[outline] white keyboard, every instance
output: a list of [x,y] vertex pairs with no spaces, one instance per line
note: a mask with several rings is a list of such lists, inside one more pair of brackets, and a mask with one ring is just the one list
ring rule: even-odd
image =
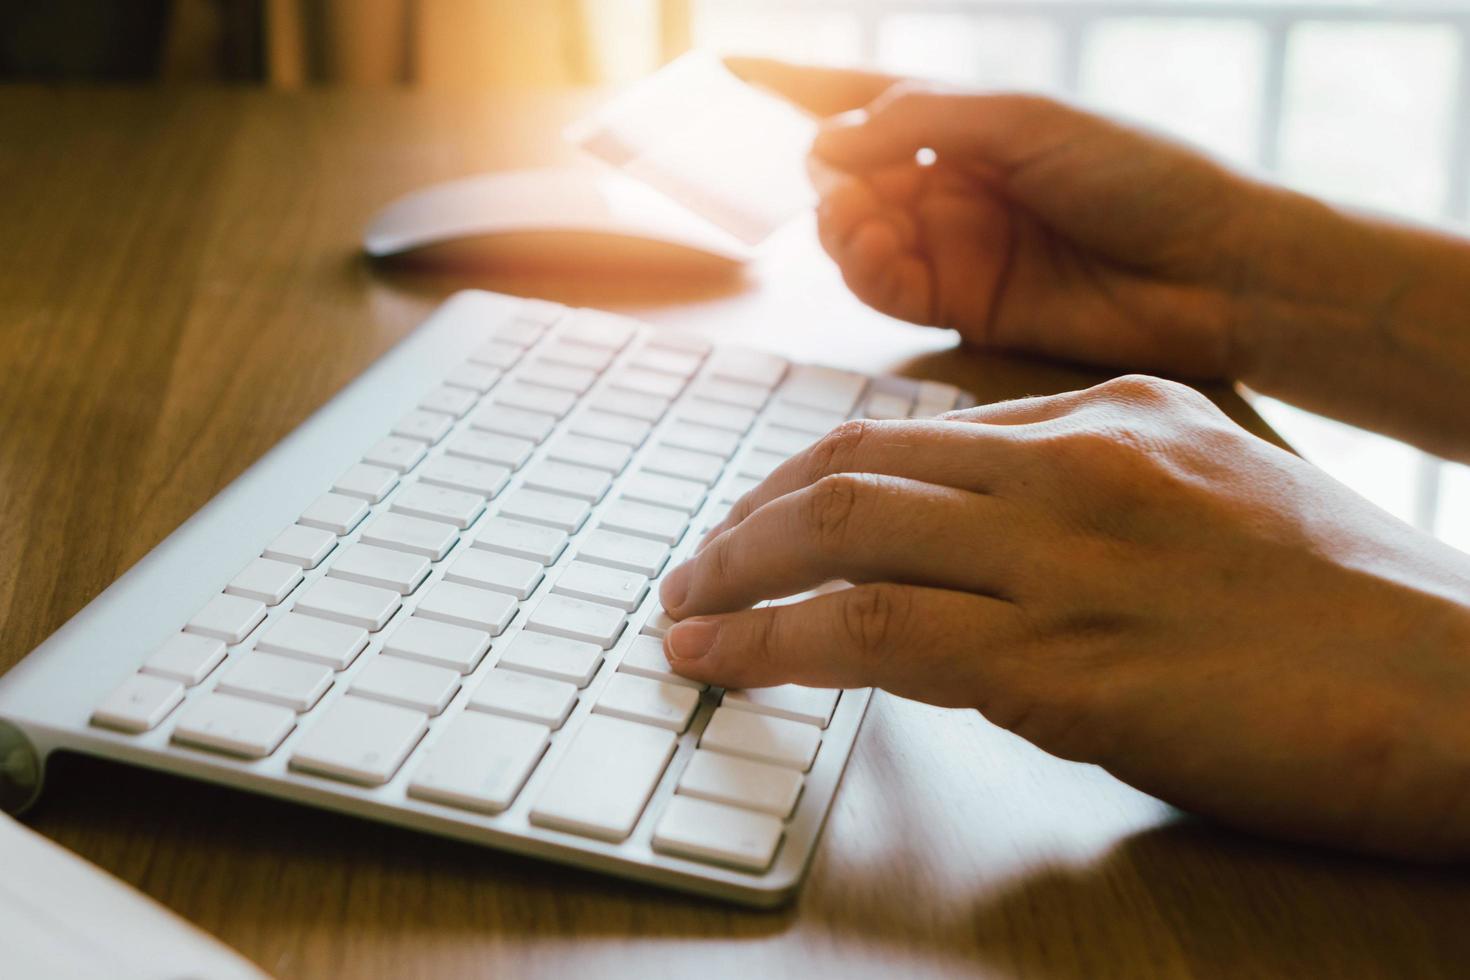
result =
[[847,417],[928,416],[972,402],[949,386],[791,363],[766,352],[724,347],[608,314],[477,292],[462,293],[262,459],[0,681],[0,804],[19,809],[38,793],[43,757],[57,748],[101,755],[516,851],[751,904],[774,905],[792,896],[812,853],[871,692],[786,687],[744,691],[709,689],[671,673],[659,640],[669,622],[657,603],[657,583],[739,497],[783,460]]

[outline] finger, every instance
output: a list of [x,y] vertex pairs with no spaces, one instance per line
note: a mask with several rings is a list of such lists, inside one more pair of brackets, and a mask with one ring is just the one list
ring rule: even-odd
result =
[[882,584],[857,586],[798,603],[685,620],[675,625],[665,637],[665,652],[674,671],[691,679],[732,688],[765,687],[788,683],[821,687],[880,687],[902,696],[950,707],[977,706],[988,689],[1007,684],[1028,637],[1025,617],[1014,604],[999,599],[946,590]]
[[934,149],[941,159],[948,155],[977,160],[1005,173],[1066,143],[1108,126],[1104,121],[1038,95],[959,95],[911,86],[898,86],[888,91],[864,112],[845,114],[828,121],[816,138],[813,152],[840,168],[861,171],[877,166],[912,160],[920,148]]
[[[662,605],[675,618],[740,610],[762,600],[793,595],[837,579],[855,583],[882,581],[1008,596],[1007,577],[1030,549],[1018,536],[1020,525],[1012,503],[958,489],[901,478],[842,472],[764,504],[740,524],[723,533],[664,579],[660,594]],[[985,542],[983,550],[973,546],[978,539]],[[1030,542],[1035,534],[1020,535]]]
[[1079,405],[1079,399],[1070,397],[1081,393],[1073,392],[1060,395],[1027,397],[1003,401],[947,412],[937,417],[942,420],[993,425],[1024,425],[1050,421],[1071,413]]
[[992,493],[1013,456],[1006,440],[979,427],[938,420],[871,421],[854,419],[839,426],[776,468],[768,477],[737,500],[724,520],[714,527],[705,538],[702,547],[729,528],[735,526],[764,504],[835,473],[869,473],[910,479],[981,493]]
[[845,284],[858,299],[881,313],[914,323],[927,324],[934,322],[933,309],[934,292],[929,266],[924,259],[904,248],[904,239],[917,236],[912,223],[901,216],[885,215],[861,221],[835,257]]
[[898,81],[895,77],[876,73],[848,69],[820,68],[771,59],[747,57],[726,57],[723,62],[731,72],[746,82],[772,91],[820,116],[827,116],[865,106]]

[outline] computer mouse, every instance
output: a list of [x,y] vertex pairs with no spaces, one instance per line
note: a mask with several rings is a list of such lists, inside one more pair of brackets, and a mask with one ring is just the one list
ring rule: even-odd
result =
[[601,274],[729,274],[751,259],[751,249],[735,237],[640,182],[615,170],[564,167],[491,173],[454,180],[415,191],[389,204],[373,218],[364,235],[364,251],[375,259],[471,271],[533,270]]

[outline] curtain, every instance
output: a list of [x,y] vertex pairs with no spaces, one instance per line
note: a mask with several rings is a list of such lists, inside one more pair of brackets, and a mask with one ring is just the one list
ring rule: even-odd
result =
[[550,86],[615,81],[640,76],[687,49],[689,42],[689,0],[265,0],[263,12],[265,73],[268,84],[284,89],[319,83],[367,86],[413,85],[431,88],[477,88]]

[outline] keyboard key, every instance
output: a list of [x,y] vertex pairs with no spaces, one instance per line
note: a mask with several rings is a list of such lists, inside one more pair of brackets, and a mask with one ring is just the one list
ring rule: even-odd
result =
[[550,731],[546,726],[477,712],[464,712],[434,740],[414,772],[407,792],[412,797],[486,813],[497,813],[509,807],[542,757],[549,743]]
[[497,340],[491,340],[479,346],[469,354],[470,361],[483,366],[501,371],[507,370],[519,360],[523,352],[523,347]]
[[485,549],[538,562],[543,565],[553,564],[564,550],[569,536],[563,531],[557,529],[496,516],[488,518],[482,523],[472,544],[474,548]]
[[809,771],[820,743],[820,730],[810,725],[720,706],[713,714],[700,739],[701,748],[782,766],[801,771]]
[[443,384],[483,394],[488,392],[502,376],[502,371],[494,367],[467,362],[450,371],[445,377]]
[[602,470],[551,460],[543,460],[527,468],[523,485],[530,488],[559,494],[594,503],[601,499],[611,485],[612,479],[610,474]]
[[789,457],[811,445],[817,438],[810,433],[796,429],[766,423],[758,427],[749,440],[749,447]]
[[619,389],[609,389],[594,395],[587,407],[594,412],[624,416],[650,423],[657,422],[663,416],[669,405],[668,399]]
[[660,637],[645,634],[636,637],[624,653],[618,671],[700,691],[708,689],[708,685],[676,674],[669,665]]
[[847,419],[845,414],[791,404],[778,402],[766,415],[767,422],[773,426],[796,430],[805,433],[812,439],[825,434]]
[[310,710],[331,687],[333,675],[331,669],[323,665],[273,654],[256,651],[235,659],[219,681],[216,691],[281,705],[298,713]]
[[958,408],[963,393],[954,386],[946,383],[929,380],[920,380],[918,384],[915,399],[914,414],[924,416],[934,416]]
[[626,318],[597,311],[584,310],[574,313],[573,318],[558,331],[559,338],[563,341],[617,351],[622,349],[633,337],[637,330],[637,323]]
[[727,430],[741,435],[749,430],[756,417],[756,412],[751,409],[729,404],[723,404],[696,397],[685,397],[674,411],[674,417],[680,421]]
[[398,484],[398,472],[388,467],[359,463],[352,466],[337,479],[332,488],[334,492],[347,496],[358,497],[370,503],[378,503]]
[[426,453],[426,449],[423,443],[416,440],[395,436],[388,436],[378,442],[363,456],[363,461],[369,464],[381,466],[402,473],[409,471],[423,459]]
[[699,703],[700,693],[688,687],[675,685],[619,671],[611,678],[592,710],[597,713],[625,719],[681,733],[686,729]]
[[193,616],[185,627],[186,632],[217,638],[229,644],[241,643],[266,616],[266,606],[258,600],[233,595],[221,594],[211,599],[207,605]]
[[675,796],[670,801],[654,833],[651,844],[656,851],[753,872],[763,871],[770,866],[783,834],[783,823],[774,817],[686,796]]
[[263,551],[263,557],[275,560],[291,562],[307,569],[315,568],[337,545],[337,537],[330,532],[297,524],[286,528]]
[[662,442],[670,446],[713,454],[725,460],[729,459],[740,445],[740,435],[731,431],[685,421],[674,421],[662,431],[661,436]]
[[521,366],[515,374],[514,379],[545,387],[571,392],[578,395],[585,394],[597,380],[597,372],[582,368],[551,362],[541,358],[535,358]]
[[628,367],[624,367],[609,377],[609,387],[653,396],[665,399],[672,399],[678,395],[686,382],[678,376]]
[[646,370],[669,374],[687,380],[696,373],[702,362],[702,358],[697,354],[673,350],[652,346],[648,346],[634,354],[628,363],[632,366]]
[[380,785],[392,778],[427,729],[428,717],[418,711],[354,696],[344,696],[325,709],[299,743],[291,759],[292,768],[366,785]]
[[537,723],[554,730],[560,728],[576,704],[577,687],[570,683],[510,670],[503,670],[497,667],[487,674],[468,702],[468,708]]
[[413,709],[434,716],[440,714],[460,688],[460,673],[455,670],[391,656],[376,656],[369,661],[357,673],[349,690],[351,694]]
[[706,495],[707,487],[701,483],[639,470],[631,475],[622,487],[622,494],[630,500],[678,509],[689,515],[698,510]]
[[874,392],[867,397],[862,408],[862,415],[868,418],[880,420],[906,419],[910,417],[914,406],[912,399],[899,395],[886,392]]
[[745,710],[825,728],[830,721],[840,694],[838,690],[813,688],[794,685],[782,685],[776,687],[727,691],[722,704],[734,709]]
[[736,475],[755,480],[763,480],[788,459],[785,455],[757,450],[752,450],[747,452],[737,464],[735,468]]
[[666,445],[659,445],[641,461],[645,471],[698,481],[708,487],[718,478],[725,465],[725,459],[713,454],[678,448]]
[[754,410],[760,409],[769,397],[768,389],[758,386],[706,376],[695,381],[690,390],[690,395],[712,402]]
[[735,347],[720,347],[713,352],[707,363],[707,374],[715,377],[761,387],[768,390],[775,386],[785,374],[789,365],[786,360],[776,355],[754,349]]
[[365,585],[331,577],[323,577],[308,587],[297,600],[293,608],[297,612],[359,627],[370,632],[379,631],[401,606],[400,595],[396,591]]
[[733,475],[724,482],[717,494],[717,501],[724,505],[732,505],[760,484],[761,480],[745,476]]
[[255,644],[257,650],[282,654],[327,665],[338,672],[349,666],[367,645],[368,633],[364,628],[291,612],[277,619]]
[[620,496],[610,503],[601,516],[600,526],[613,531],[641,536],[672,546],[680,540],[688,526],[689,516],[684,511],[626,499]]
[[544,577],[543,568],[540,562],[481,549],[472,548],[461,552],[448,568],[445,575],[446,581],[503,592],[523,600],[529,597]]
[[580,538],[580,544],[577,556],[579,560],[639,574],[649,578],[655,577],[662,570],[669,553],[668,547],[660,542],[599,528],[588,532]]
[[421,483],[412,483],[404,488],[393,500],[390,509],[394,512],[452,525],[461,529],[469,527],[485,509],[485,499],[477,494]]
[[585,687],[595,675],[603,659],[601,648],[594,644],[536,632],[522,631],[501,654],[497,666],[575,684],[577,688]]
[[393,591],[405,596],[412,593],[424,582],[431,570],[431,563],[425,556],[359,543],[348,546],[338,557],[328,571],[329,576]]
[[458,387],[442,385],[428,391],[420,400],[419,407],[428,411],[445,414],[457,418],[461,418],[478,403],[478,398],[474,392]]
[[297,714],[289,708],[225,694],[210,693],[191,702],[181,714],[172,734],[173,741],[248,758],[263,758],[270,755],[296,726]]
[[644,442],[652,427],[647,421],[622,415],[605,414],[585,410],[574,415],[568,423],[567,430],[573,434],[615,442],[636,448]]
[[360,498],[329,492],[317,499],[297,520],[301,524],[329,531],[338,535],[345,535],[358,525],[369,513],[368,505]]
[[785,382],[778,391],[777,397],[783,402],[847,416],[853,409],[867,384],[867,378],[863,375],[833,368],[813,365],[797,365],[792,367]]
[[621,472],[632,455],[632,448],[622,443],[572,434],[567,434],[559,437],[548,446],[547,455],[548,459],[595,468],[613,474]]
[[425,556],[433,561],[441,560],[458,539],[457,529],[452,525],[397,513],[384,513],[375,518],[363,531],[360,540],[365,543]]
[[640,632],[643,635],[651,636],[661,640],[675,622],[660,605],[656,605],[646,621]]
[[505,466],[452,455],[444,455],[428,460],[419,471],[419,480],[423,483],[467,492],[488,498],[493,498],[504,489],[512,471]]
[[550,433],[557,423],[557,416],[527,410],[493,402],[475,414],[470,423],[472,428],[528,440],[538,444]]
[[174,680],[187,686],[194,686],[206,678],[225,658],[226,650],[224,643],[216,638],[181,632],[173,636],[150,655],[141,668],[146,673]]
[[230,594],[257,600],[270,606],[277,605],[303,581],[302,569],[293,563],[266,558],[256,558],[227,585],[225,591]]
[[393,435],[416,440],[433,445],[440,441],[451,430],[454,420],[452,416],[437,412],[416,409],[411,411],[399,420],[392,430]]
[[563,569],[553,588],[554,593],[614,607],[630,613],[635,610],[649,591],[649,581],[642,575],[580,561],[573,561]]
[[682,773],[677,788],[679,794],[766,813],[783,820],[790,816],[800,794],[804,780],[801,774],[790,769],[705,750],[697,750]]
[[528,439],[500,433],[479,431],[467,431],[461,433],[447,444],[446,453],[451,457],[459,457],[474,461],[498,465],[512,470],[517,469],[527,461],[536,444]]
[[610,648],[621,633],[626,619],[625,614],[616,608],[562,595],[545,595],[527,621],[525,629],[592,643],[605,650]]
[[425,594],[416,611],[416,615],[438,621],[485,631],[492,636],[499,635],[514,617],[518,605],[515,599],[505,594],[449,582],[439,582]]
[[590,506],[585,501],[557,494],[522,488],[506,494],[502,499],[500,512],[503,516],[548,526],[569,533],[574,532],[581,527],[590,512]]
[[149,731],[155,727],[183,701],[184,686],[175,679],[138,673],[131,675],[110,693],[93,712],[90,720],[94,724],[134,734]]
[[709,354],[714,345],[709,341],[699,335],[680,331],[676,329],[662,328],[651,332],[647,341],[649,347],[687,353],[702,358]]
[[507,406],[554,417],[560,420],[577,402],[578,396],[571,392],[515,380],[508,380],[501,383],[490,396],[494,404]]
[[670,732],[606,716],[589,716],[561,757],[530,812],[530,823],[612,842],[624,841],[632,832],[673,753],[677,737]]
[[556,340],[542,347],[540,351],[540,357],[546,361],[596,372],[600,372],[606,369],[615,357],[615,351]]
[[476,669],[491,646],[490,635],[483,631],[415,616],[410,616],[402,621],[384,642],[383,653],[453,670],[466,675]]

